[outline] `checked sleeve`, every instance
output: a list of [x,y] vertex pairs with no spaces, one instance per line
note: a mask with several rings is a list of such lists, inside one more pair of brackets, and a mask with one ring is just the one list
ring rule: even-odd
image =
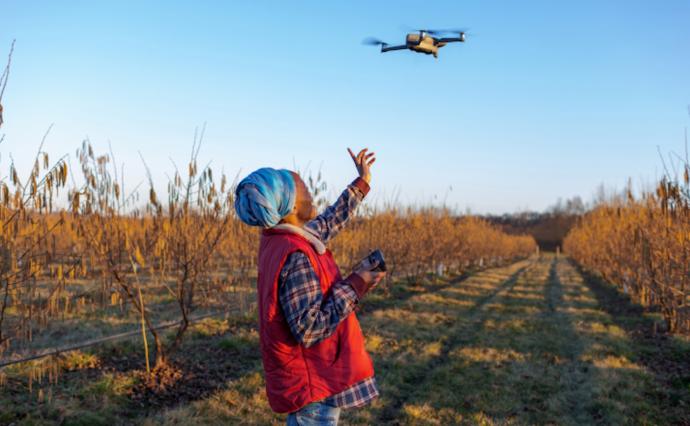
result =
[[358,301],[358,297],[351,285],[352,280],[362,279],[355,275],[334,284],[327,295],[322,294],[319,280],[308,258],[304,253],[298,251],[291,254],[286,261],[280,273],[279,280],[279,297],[280,305],[294,337],[307,348],[330,336],[335,330],[338,324],[352,312]]

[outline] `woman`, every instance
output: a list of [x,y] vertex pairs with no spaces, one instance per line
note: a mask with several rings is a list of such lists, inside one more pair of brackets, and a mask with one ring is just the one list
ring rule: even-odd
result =
[[358,269],[343,279],[326,244],[343,228],[368,192],[371,178],[370,168],[376,157],[363,148],[356,156],[348,149],[360,175],[345,190],[333,205],[317,216],[312,197],[302,179],[295,172],[265,168],[255,171],[240,182],[236,190],[235,208],[241,220],[249,225],[263,227],[259,251],[257,285],[260,339],[267,394],[270,405],[275,412],[288,414],[287,425],[336,425],[342,408],[361,407],[379,396],[372,362],[365,349],[362,332],[353,310],[361,298],[384,277],[385,273]]

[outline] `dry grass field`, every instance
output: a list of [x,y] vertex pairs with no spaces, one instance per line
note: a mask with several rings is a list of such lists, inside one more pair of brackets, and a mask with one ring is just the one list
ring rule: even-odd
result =
[[[545,255],[465,275],[400,281],[391,286],[388,295],[380,291],[366,299],[358,313],[377,372],[382,397],[364,409],[343,411],[342,424],[677,424],[690,424],[690,342],[687,338],[653,334],[651,324],[662,321],[658,314],[643,312],[606,283],[582,273],[567,258]],[[273,415],[265,398],[254,313],[250,310],[244,314],[223,319],[208,319],[195,324],[169,370],[152,384],[142,370],[143,356],[139,343],[123,343],[62,355],[60,377],[31,384],[18,366],[6,380],[0,398],[1,424],[193,424],[284,424],[284,416]]]

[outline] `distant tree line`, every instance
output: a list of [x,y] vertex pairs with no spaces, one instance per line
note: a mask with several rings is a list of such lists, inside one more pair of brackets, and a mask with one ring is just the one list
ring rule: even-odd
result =
[[582,215],[590,209],[579,196],[564,200],[560,199],[552,206],[543,212],[522,212],[499,215],[489,215],[485,217],[488,221],[501,227],[503,231],[509,234],[527,234],[533,237],[542,251],[556,251],[558,247],[562,247],[564,238]]

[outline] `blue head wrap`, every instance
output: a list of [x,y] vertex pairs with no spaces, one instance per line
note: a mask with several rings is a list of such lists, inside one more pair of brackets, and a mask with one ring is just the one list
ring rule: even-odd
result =
[[272,227],[278,224],[280,220],[292,211],[295,204],[296,190],[294,179],[290,171],[284,169],[278,170],[271,168],[262,168],[255,171],[243,179],[238,185],[235,192],[235,209],[240,219],[245,223],[252,226]]

